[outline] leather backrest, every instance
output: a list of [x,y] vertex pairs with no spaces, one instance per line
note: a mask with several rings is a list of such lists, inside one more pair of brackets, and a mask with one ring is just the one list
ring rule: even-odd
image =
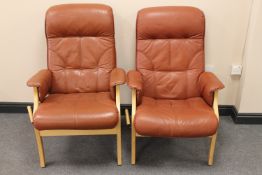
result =
[[197,86],[199,76],[204,70],[204,45],[205,23],[204,14],[199,9],[191,7],[169,7],[153,7],[140,10],[137,17],[137,40],[136,67],[138,71],[140,71],[143,77],[143,95],[155,98],[172,99],[183,99],[192,97],[201,96]]
[[114,23],[112,10],[109,6],[98,4],[65,4],[51,7],[46,14],[46,33],[48,48],[48,67],[52,72],[52,84],[51,93],[65,93],[88,92],[94,92],[109,91],[109,84],[110,72],[116,65],[115,52]]

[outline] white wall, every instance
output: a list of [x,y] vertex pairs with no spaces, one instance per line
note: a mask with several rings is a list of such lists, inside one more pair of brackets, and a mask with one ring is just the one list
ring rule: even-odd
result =
[[242,113],[262,113],[262,104],[260,100],[262,99],[262,71],[261,67],[262,61],[262,44],[261,46],[262,40],[262,0],[254,0],[253,3],[251,16],[247,39],[247,43],[245,48],[244,61],[243,60],[244,71],[241,80],[240,92],[239,93],[240,97],[238,103],[237,102],[238,111]]
[[[44,20],[45,12],[51,5],[63,3],[89,2],[104,3],[110,5],[114,9],[116,32],[116,42],[118,61],[118,66],[129,70],[134,68],[135,54],[135,21],[137,11],[142,8],[151,6],[174,5],[188,5],[198,7],[203,10],[206,15],[206,31],[206,64],[215,66],[215,72],[218,76],[225,84],[226,88],[221,93],[220,104],[236,104],[240,82],[239,78],[232,78],[230,75],[230,68],[231,64],[242,64],[242,60],[243,50],[247,32],[250,7],[252,0],[186,0],[150,0],[129,1],[119,0],[101,0],[93,1],[87,0],[83,1],[61,0],[34,0],[20,1],[10,0],[2,2],[0,9],[0,19],[1,23],[0,32],[0,83],[0,101],[18,101],[25,102],[32,101],[32,89],[26,87],[25,83],[30,76],[38,70],[46,67],[46,45],[44,31]],[[123,87],[121,92],[122,96],[122,103],[130,103],[130,92],[127,87]]]

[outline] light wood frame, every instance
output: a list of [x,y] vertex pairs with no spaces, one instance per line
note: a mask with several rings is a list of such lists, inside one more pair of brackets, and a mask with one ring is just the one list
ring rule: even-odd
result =
[[[35,127],[34,129],[36,140],[38,150],[40,165],[41,168],[45,167],[45,159],[43,143],[43,137],[52,136],[67,136],[88,135],[116,135],[117,149],[117,163],[118,165],[122,165],[122,149],[121,128],[121,121],[120,100],[120,89],[119,85],[115,85],[116,93],[116,104],[118,111],[119,115],[119,119],[117,125],[114,127],[116,128],[108,129],[86,130],[37,130]],[[33,115],[36,111],[38,108],[40,101],[39,102],[38,92],[38,88],[34,86],[34,111],[32,112],[31,106],[27,106],[30,121],[33,122]]]
[[[136,100],[136,89],[132,89],[132,111],[131,128],[131,164],[134,165],[136,164],[136,138],[139,137],[146,137],[148,136],[143,136],[138,134],[135,130],[134,123],[134,118],[136,111],[136,105],[137,107]],[[209,152],[208,161],[208,165],[213,165],[214,153],[217,136],[217,131],[214,135],[210,136],[211,140]],[[215,91],[214,94],[213,109],[215,114],[219,121],[218,103],[218,91]]]

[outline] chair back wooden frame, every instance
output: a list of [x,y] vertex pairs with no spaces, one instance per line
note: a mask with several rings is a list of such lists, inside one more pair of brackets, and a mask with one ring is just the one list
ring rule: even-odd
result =
[[[132,91],[132,110],[131,129],[131,164],[134,165],[136,164],[136,138],[139,137],[149,137],[147,136],[139,135],[136,131],[134,125],[134,118],[136,111],[137,104],[136,103],[136,89],[133,88]],[[217,131],[213,136],[207,136],[211,138],[208,160],[208,165],[213,165],[214,156],[215,144],[216,146]],[[218,91],[216,91],[214,92],[213,109],[215,114],[219,122],[218,102]]]
[[[52,136],[69,136],[90,135],[116,135],[117,149],[117,163],[118,165],[122,165],[122,149],[121,130],[121,126],[120,95],[120,89],[119,85],[116,85],[115,90],[116,88],[116,104],[118,111],[119,115],[119,119],[117,125],[114,127],[116,128],[108,129],[86,130],[37,130],[35,127],[34,130],[38,151],[40,163],[40,167],[45,167],[45,159],[43,143],[43,137]],[[38,93],[38,89],[39,88],[35,87],[33,88],[34,92],[34,111],[32,112],[31,106],[27,106],[30,121],[33,123],[33,116],[36,111],[38,108],[40,102],[39,100]]]

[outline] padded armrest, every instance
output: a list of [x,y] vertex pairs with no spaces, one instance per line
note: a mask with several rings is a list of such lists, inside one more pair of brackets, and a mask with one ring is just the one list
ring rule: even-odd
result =
[[45,69],[41,70],[32,77],[27,81],[27,86],[32,87],[37,87],[39,92],[38,97],[39,95],[39,100],[42,102],[49,91],[49,90],[51,86],[51,72],[49,70]]
[[128,72],[127,75],[127,83],[130,88],[133,88],[139,91],[143,90],[142,89],[143,84],[142,77],[141,73],[135,70],[132,70]]
[[110,76],[110,87],[115,87],[113,86],[124,84],[126,81],[126,74],[124,70],[120,68],[114,68],[111,73]]
[[111,97],[114,101],[115,99],[115,86],[118,85],[124,84],[126,81],[126,74],[124,70],[120,68],[115,68],[111,71],[110,78],[110,91]]
[[199,83],[200,91],[201,95],[207,103],[211,106],[212,106],[214,96],[214,92],[217,90],[223,89],[224,87],[223,83],[212,73],[210,72],[204,72],[200,75],[199,79]]
[[135,70],[132,70],[127,73],[127,83],[130,88],[136,89],[136,102],[138,106],[141,103],[142,99],[142,95],[143,81],[142,76],[140,72]]

